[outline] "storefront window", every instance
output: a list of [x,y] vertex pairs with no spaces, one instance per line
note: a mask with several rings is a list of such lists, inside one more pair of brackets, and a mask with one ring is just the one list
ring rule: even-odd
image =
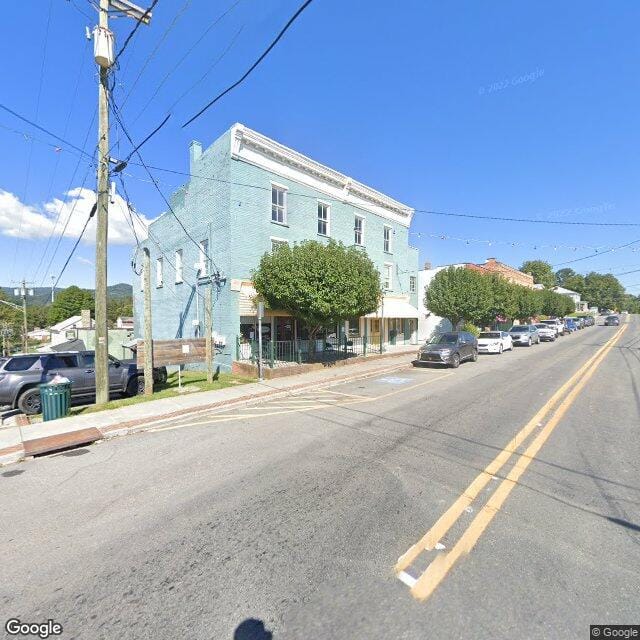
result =
[[360,337],[360,327],[359,318],[350,318],[348,321],[348,333],[349,337]]

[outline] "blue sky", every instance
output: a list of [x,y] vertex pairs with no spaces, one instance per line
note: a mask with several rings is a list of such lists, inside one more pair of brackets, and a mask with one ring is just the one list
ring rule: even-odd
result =
[[[291,0],[190,0],[159,0],[150,27],[142,27],[121,60],[115,92],[133,138],[140,141],[172,109],[168,125],[144,147],[145,162],[182,171],[188,170],[188,143],[195,138],[208,145],[236,120],[420,209],[496,216],[639,223],[640,95],[638,77],[640,5],[630,0],[606,3],[592,1],[460,3],[315,0],[251,78],[184,130],[179,125],[246,69],[299,5]],[[75,153],[0,110],[0,253],[3,257],[0,284],[25,276],[39,284],[59,272],[85,219],[91,198],[79,187],[93,187],[93,175]],[[88,0],[40,0],[3,6],[4,57],[0,58],[1,102],[92,153],[97,138],[92,121],[97,99],[95,67],[83,27],[93,26],[95,13]],[[420,248],[421,260],[439,264],[497,258],[514,265],[536,257],[557,264],[594,253],[589,247],[611,247],[640,238],[640,228],[595,228],[473,220],[416,213],[411,242]],[[115,216],[110,254],[109,282],[132,281],[127,226]],[[569,265],[581,272],[596,270],[616,273],[640,268],[640,242],[637,251],[621,250]],[[151,219],[163,212],[163,202],[137,167],[130,167],[127,188],[138,210]],[[82,242],[59,285],[92,286],[94,245]],[[61,226],[51,227],[68,190],[73,192],[60,219],[67,219],[73,201],[79,200],[64,237],[53,256]],[[208,26],[229,8],[227,15],[212,28],[152,98],[161,80],[204,33]],[[119,18],[111,23],[121,45],[133,22]],[[166,195],[181,183],[178,176],[156,173]],[[640,293],[640,272],[620,277],[633,293]],[[128,147],[122,140],[114,155],[125,155]],[[196,84],[225,50],[227,54]],[[32,133],[37,141],[10,130]],[[46,22],[52,9],[45,49]]]

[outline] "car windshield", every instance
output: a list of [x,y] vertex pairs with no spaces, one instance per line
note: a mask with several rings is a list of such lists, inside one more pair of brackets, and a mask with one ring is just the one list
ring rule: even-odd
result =
[[479,339],[500,339],[501,335],[499,332],[481,332],[479,335]]
[[534,325],[536,328],[543,329],[549,329],[548,325],[542,323]]
[[457,334],[451,333],[446,333],[444,334],[438,334],[434,336],[429,340],[428,344],[456,344],[458,338]]
[[39,356],[27,356],[23,357],[17,357],[12,359],[5,365],[4,370],[7,371],[25,371],[29,369],[39,360]]
[[528,325],[522,325],[520,326],[515,326],[510,329],[510,332],[524,332],[528,331]]
[[[546,325],[552,325],[557,323],[557,321],[555,320],[545,320],[541,321],[541,324]],[[541,325],[537,325],[535,326],[539,326]]]

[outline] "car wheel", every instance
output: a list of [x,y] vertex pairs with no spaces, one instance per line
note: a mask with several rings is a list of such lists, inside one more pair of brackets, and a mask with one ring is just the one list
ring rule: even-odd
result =
[[42,408],[39,389],[35,388],[26,390],[19,398],[17,405],[21,412],[27,415],[35,415],[40,413]]
[[478,360],[478,351],[476,350],[474,350],[472,356],[472,361],[475,362]]
[[503,352],[503,347],[502,343],[499,347],[499,351],[498,352],[500,356]]
[[460,365],[460,357],[457,353],[452,356],[451,367],[454,368],[458,368]]
[[158,380],[156,381],[160,384],[166,384],[168,377],[168,375],[166,369],[165,370],[161,370],[158,375]]
[[530,347],[532,346],[532,341],[530,337],[528,340],[528,342],[527,346]]

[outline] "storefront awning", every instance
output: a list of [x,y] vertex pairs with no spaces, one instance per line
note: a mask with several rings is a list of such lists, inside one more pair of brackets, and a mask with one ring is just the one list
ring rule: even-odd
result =
[[383,307],[381,305],[376,312],[369,313],[364,317],[369,318],[390,318],[415,319],[419,318],[419,311],[406,300],[392,299],[385,299]]

